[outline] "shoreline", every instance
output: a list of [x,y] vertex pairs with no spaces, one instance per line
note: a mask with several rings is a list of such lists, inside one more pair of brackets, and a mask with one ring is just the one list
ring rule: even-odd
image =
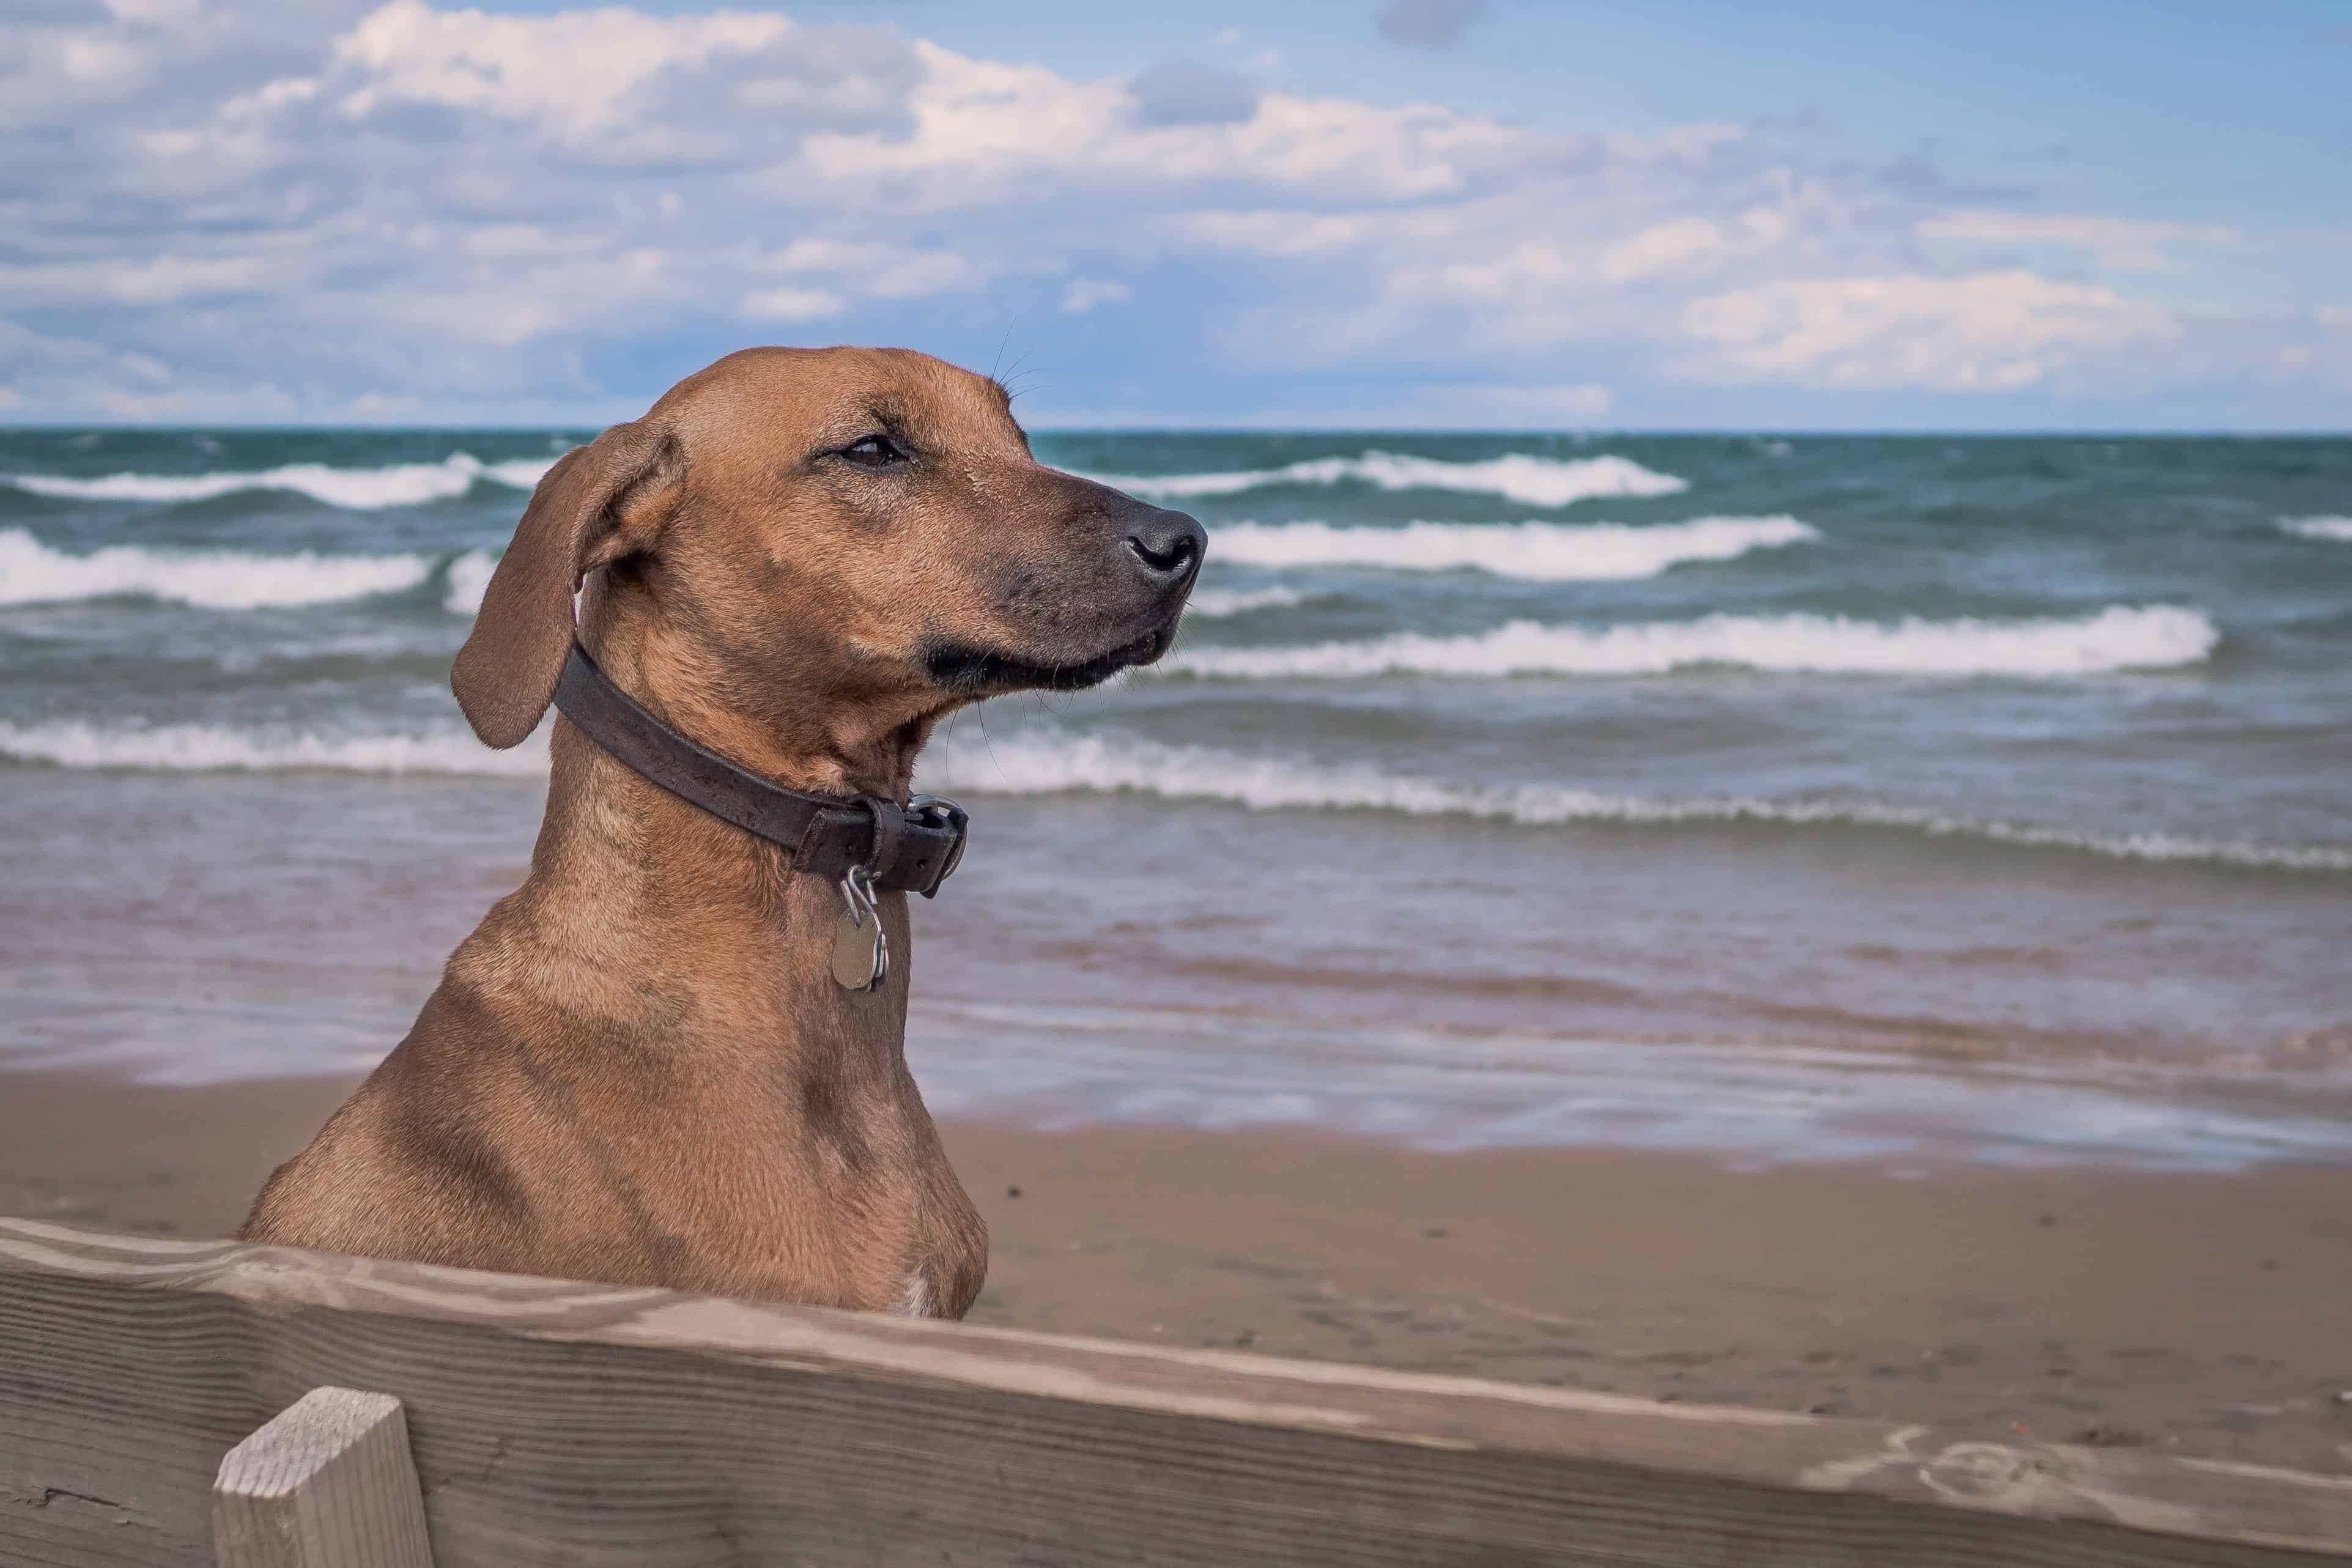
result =
[[[2330,889],[2147,866],[2060,869],[1883,845],[1564,829],[1535,853],[1524,832],[1496,825],[1339,813],[1264,813],[1086,794],[988,799],[989,849],[960,872],[957,897],[919,910],[908,1057],[937,1114],[1056,1126],[1134,1114],[1212,1130],[1285,1123],[1450,1149],[1622,1144],[1777,1162],[1830,1157],[1931,1168],[1956,1162],[2198,1169],[2352,1159],[2352,1039],[2342,1009],[2343,900]],[[521,879],[543,789],[485,781],[1,769],[0,826],[21,845],[16,900],[0,913],[0,989],[18,1001],[0,1072],[45,1064],[185,1082],[365,1071],[410,1026],[453,947]],[[1201,868],[1209,851],[1285,894],[1263,898]],[[1009,736],[960,740],[975,764]]]
[[[970,1321],[1704,1402],[1924,1421],[1963,1434],[2155,1446],[2194,1456],[2352,1474],[2352,1176],[2340,1169],[2281,1164],[2228,1174],[1963,1166],[1908,1178],[1854,1164],[1790,1164],[1745,1171],[1701,1155],[1603,1147],[1427,1153],[1333,1133],[1113,1126],[1046,1132],[993,1121],[946,1119],[940,1131],[993,1237],[989,1283]],[[273,1164],[299,1149],[352,1086],[351,1078],[275,1079],[185,1089],[123,1083],[85,1072],[0,1073],[0,1212],[154,1234],[227,1235]]]

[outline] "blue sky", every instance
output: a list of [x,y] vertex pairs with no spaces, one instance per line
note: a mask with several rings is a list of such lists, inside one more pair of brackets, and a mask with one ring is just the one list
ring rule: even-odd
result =
[[1016,371],[1036,424],[1722,427],[2347,429],[2352,416],[2352,5],[1538,5],[1505,0],[1318,0],[1272,6],[817,1],[794,6],[436,5],[427,0],[20,0],[0,21],[0,420],[592,423],[630,416],[678,374],[747,342],[890,342]]

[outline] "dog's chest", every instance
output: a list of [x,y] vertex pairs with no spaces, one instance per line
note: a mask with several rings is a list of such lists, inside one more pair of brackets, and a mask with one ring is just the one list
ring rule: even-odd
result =
[[912,1318],[934,1318],[941,1315],[936,1293],[923,1267],[919,1265],[908,1272],[898,1298],[891,1310],[898,1314]]

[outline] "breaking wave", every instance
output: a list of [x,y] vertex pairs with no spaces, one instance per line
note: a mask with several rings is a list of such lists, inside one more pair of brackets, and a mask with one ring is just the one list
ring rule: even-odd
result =
[[518,459],[487,464],[465,452],[457,452],[438,463],[404,464],[366,468],[340,468],[314,463],[294,464],[255,472],[217,472],[182,476],[125,473],[92,478],[20,474],[0,477],[0,482],[27,492],[58,499],[167,503],[194,501],[249,491],[274,490],[299,492],[336,509],[359,510],[415,505],[463,496],[480,481],[522,489],[531,489],[552,465],[554,458]]
[[1219,561],[1276,568],[1347,564],[1422,571],[1475,569],[1507,577],[1540,581],[1607,581],[1652,577],[1683,563],[1729,560],[1758,549],[1780,547],[1818,539],[1818,531],[1792,516],[1705,517],[1681,522],[1639,527],[1611,523],[1580,525],[1531,521],[1514,524],[1469,524],[1416,521],[1399,527],[1343,527],[1318,521],[1228,524],[1213,530],[1211,552]]
[[420,552],[375,556],[334,556],[306,552],[280,556],[231,552],[194,552],[128,545],[111,546],[83,556],[50,549],[24,529],[0,530],[0,605],[29,605],[110,597],[144,597],[217,609],[245,609],[321,604],[405,590],[424,582],[432,569],[432,558]]
[[[1249,755],[1127,737],[1079,736],[1034,731],[992,737],[987,746],[941,749],[921,766],[923,786],[950,793],[1028,795],[1132,793],[1269,810],[1362,810],[1417,816],[1459,816],[1542,826],[1744,825],[1892,830],[2135,860],[2314,872],[2352,872],[2352,847],[2277,845],[2161,833],[2121,833],[1983,818],[1888,802],[1738,796],[1680,797],[1616,795],[1549,784],[1481,784],[1274,755]],[[304,731],[253,731],[205,725],[104,728],[71,720],[31,726],[0,721],[0,757],[73,768],[223,772],[334,772],[376,774],[415,773],[526,778],[542,775],[548,761],[544,732],[510,752],[490,751],[457,728],[422,734],[333,736]]]
[[1270,608],[1292,607],[1306,602],[1307,595],[1297,590],[1284,587],[1271,587],[1258,590],[1197,589],[1192,593],[1187,605],[1187,616],[1214,618],[1227,617]]
[[28,725],[0,721],[0,756],[67,767],[174,772],[332,772],[379,774],[411,773],[527,777],[545,773],[548,752],[542,737],[510,751],[491,751],[460,729],[416,735],[331,736],[310,731],[248,731],[211,724],[100,728],[80,720]]
[[1396,673],[1468,678],[1523,675],[1643,675],[1712,664],[1768,671],[1937,677],[1998,676],[2051,678],[2193,665],[2206,660],[2221,638],[2215,624],[2198,610],[2177,606],[2113,607],[2080,619],[1928,621],[1912,617],[1891,625],[1806,614],[1769,616],[1717,615],[1692,621],[1643,623],[1592,629],[1518,620],[1484,633],[1454,637],[1402,634],[1370,640],[1283,647],[1212,647],[1188,651],[1165,667],[1169,673],[1237,679],[1347,679]]
[[2279,520],[2279,525],[2284,531],[2301,537],[2316,540],[2352,543],[2352,517],[2339,516],[2315,516]]
[[1246,755],[1140,740],[1030,733],[992,736],[987,747],[961,750],[921,767],[923,787],[951,792],[1026,795],[1129,792],[1235,805],[1257,810],[1304,809],[1372,810],[1415,816],[1457,816],[1540,826],[1585,824],[1686,825],[1759,823],[1802,826],[1855,826],[1991,840],[2021,847],[2069,850],[2123,859],[2200,862],[2263,868],[2352,872],[2352,847],[2280,846],[2163,834],[2116,834],[1964,816],[1929,808],[1866,801],[1618,795],[1546,784],[1475,784],[1354,766],[1329,766],[1293,758]]
[[469,616],[478,613],[488,583],[499,558],[486,551],[474,550],[457,557],[448,567],[445,608],[451,613]]
[[1525,505],[1554,507],[1599,497],[1658,497],[1687,489],[1687,481],[1612,454],[1567,461],[1517,453],[1482,461],[1454,462],[1368,449],[1358,457],[1308,459],[1273,468],[1154,476],[1096,476],[1101,482],[1139,494],[1173,498],[1224,496],[1277,485],[1334,485],[1351,480],[1391,490],[1431,489],[1498,494]]

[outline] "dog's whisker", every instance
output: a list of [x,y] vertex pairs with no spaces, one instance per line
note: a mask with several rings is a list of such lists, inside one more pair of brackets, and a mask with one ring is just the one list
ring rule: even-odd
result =
[[985,707],[974,709],[984,748],[988,751],[991,765],[1002,776],[1003,768],[993,751],[992,737],[988,733]]

